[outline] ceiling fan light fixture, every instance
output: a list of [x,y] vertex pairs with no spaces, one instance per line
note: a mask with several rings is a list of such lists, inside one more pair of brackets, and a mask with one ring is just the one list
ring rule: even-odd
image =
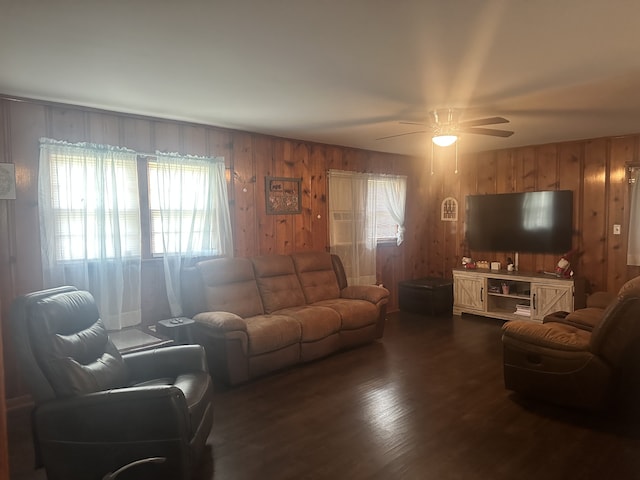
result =
[[455,135],[436,135],[432,137],[432,142],[437,145],[441,147],[445,147],[449,146],[453,144],[457,141],[458,137]]

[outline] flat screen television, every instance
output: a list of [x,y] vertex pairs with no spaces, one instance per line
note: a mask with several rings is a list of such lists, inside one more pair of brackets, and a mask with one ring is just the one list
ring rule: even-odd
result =
[[476,251],[516,252],[529,253],[565,253],[572,249],[573,218],[573,192],[565,190],[560,191],[544,191],[498,194],[472,195],[466,196],[466,238],[469,248]]

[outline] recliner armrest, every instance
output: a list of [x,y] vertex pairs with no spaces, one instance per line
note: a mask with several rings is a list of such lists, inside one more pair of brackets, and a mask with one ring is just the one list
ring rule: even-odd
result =
[[604,310],[599,308],[587,307],[571,312],[555,312],[544,317],[543,323],[559,323],[572,326],[581,330],[591,332],[601,321],[604,315]]
[[247,326],[245,320],[241,317],[231,312],[219,311],[208,311],[206,312],[202,312],[194,316],[193,318],[199,325],[205,325],[217,333],[221,334],[227,332],[238,331],[247,332]]
[[38,406],[33,414],[39,442],[103,442],[136,441],[170,439],[178,437],[189,438],[190,430],[187,405],[183,392],[175,386],[150,386],[115,389],[52,401]]
[[354,285],[352,286],[348,286],[341,290],[340,297],[346,299],[356,299],[369,301],[374,304],[378,304],[380,301],[387,300],[389,296],[389,291],[384,287],[373,285]]
[[199,345],[181,345],[179,346],[169,346],[156,349],[125,354],[122,357],[128,369],[130,378],[140,381],[147,379],[167,377],[175,377],[180,374],[196,372],[208,372],[206,356],[204,349]]

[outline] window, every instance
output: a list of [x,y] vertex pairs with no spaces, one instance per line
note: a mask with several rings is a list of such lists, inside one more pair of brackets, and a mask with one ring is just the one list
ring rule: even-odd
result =
[[130,150],[114,147],[90,144],[72,144],[41,138],[38,186],[43,282],[45,288],[63,285],[72,285],[91,292],[95,298],[102,318],[108,329],[115,330],[141,323],[141,232],[136,153]]
[[640,265],[640,167],[634,165],[628,166],[629,182],[630,213],[629,218],[628,235],[627,265],[631,265],[636,266]]
[[149,190],[150,232],[150,249],[154,255],[162,255],[164,266],[167,295],[172,315],[177,316],[182,315],[181,296],[181,268],[194,257],[216,255],[229,255],[233,252],[230,216],[228,207],[224,161],[221,157],[217,159],[158,153],[155,158],[149,160],[147,171]]
[[[388,205],[387,194],[387,188],[393,188],[394,182],[401,181],[401,189],[402,211],[404,211],[404,189],[406,189],[406,177],[390,177],[369,175],[366,192],[368,207],[362,207],[362,210],[353,209],[354,200],[348,197],[353,194],[350,189],[348,196],[340,198],[334,195],[334,205],[339,205],[332,212],[331,244],[334,245],[351,243],[352,231],[364,231],[365,227],[372,231],[369,236],[373,236],[378,243],[389,242],[396,242],[400,228],[399,217],[395,217]],[[364,211],[373,208],[375,222],[365,222],[366,215]],[[342,183],[333,181],[334,190]]]
[[[219,231],[230,234],[229,228],[215,224],[225,219],[219,208],[228,208],[226,200],[226,184],[223,178],[224,196],[212,195],[211,189],[216,183],[212,177],[221,169],[213,168],[211,159],[183,156],[170,156],[159,154],[155,157],[140,156],[131,151],[109,147],[111,155],[106,160],[99,149],[67,144],[58,144],[47,149],[48,168],[47,195],[51,204],[52,237],[49,241],[55,246],[55,261],[62,262],[84,259],[113,258],[120,256],[160,256],[167,253],[183,253],[193,251],[202,255],[222,255],[228,249],[227,242],[219,239]],[[149,229],[141,228],[140,208],[148,211]],[[138,184],[139,162],[143,166],[142,187]],[[141,242],[141,232],[147,232],[149,239]],[[146,185],[148,192],[138,192]]]
[[331,252],[340,255],[350,284],[370,284],[376,282],[376,248],[379,243],[393,241],[398,245],[402,244],[404,231],[404,214],[406,190],[406,177],[402,176],[381,175],[331,170],[328,177],[329,181],[330,245]]
[[332,212],[331,235],[331,240],[330,244],[335,246],[340,245],[347,245],[351,244],[353,236],[353,230],[364,230],[365,226],[364,214],[361,212],[355,212],[344,210]]
[[193,256],[232,254],[231,224],[228,206],[224,162],[223,158],[206,158],[156,152],[155,156],[144,156],[124,148],[83,143],[74,144],[41,138],[39,180],[39,197],[44,287],[72,284],[90,291],[95,296],[109,329],[117,329],[140,322],[140,282],[142,257],[163,256],[167,295],[173,316],[181,314],[180,273],[182,262]]
[[376,179],[372,181],[375,182],[375,196],[373,200],[375,201],[376,221],[376,229],[375,236],[378,243],[396,242],[400,223],[396,220],[387,206],[387,196],[385,188],[388,181],[387,179]]
[[189,250],[201,255],[220,255],[223,249],[216,238],[219,229],[211,225],[211,217],[216,217],[215,211],[209,200],[210,165],[201,161],[192,161],[187,164],[162,162],[148,161],[148,174],[151,250],[151,255],[158,256],[167,253],[184,253]]
[[132,153],[114,151],[107,157],[101,154],[99,150],[62,148],[53,150],[49,155],[51,212],[53,224],[53,242],[55,246],[55,259],[60,262],[73,260],[140,256],[140,225],[136,157]]

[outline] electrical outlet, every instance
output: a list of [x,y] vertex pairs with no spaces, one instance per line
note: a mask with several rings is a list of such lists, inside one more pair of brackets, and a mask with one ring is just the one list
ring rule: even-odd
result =
[[613,234],[616,235],[620,235],[621,233],[621,225],[619,224],[614,224],[613,227]]

